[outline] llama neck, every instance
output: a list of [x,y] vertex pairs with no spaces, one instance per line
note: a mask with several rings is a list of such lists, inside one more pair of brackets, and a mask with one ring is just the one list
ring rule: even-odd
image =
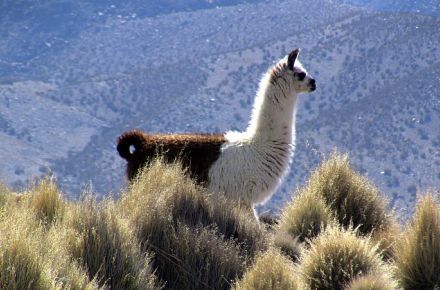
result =
[[267,78],[271,76],[266,76],[262,81],[255,102],[250,123],[246,132],[253,139],[263,140],[272,139],[291,143],[294,136],[294,128],[296,113],[296,109],[297,95],[294,89],[290,86],[282,82],[270,82]]

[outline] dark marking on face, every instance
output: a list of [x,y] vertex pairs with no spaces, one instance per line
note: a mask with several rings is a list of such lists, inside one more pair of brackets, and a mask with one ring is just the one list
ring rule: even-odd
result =
[[306,75],[306,73],[302,72],[296,74],[298,78],[299,81],[303,81],[305,79]]

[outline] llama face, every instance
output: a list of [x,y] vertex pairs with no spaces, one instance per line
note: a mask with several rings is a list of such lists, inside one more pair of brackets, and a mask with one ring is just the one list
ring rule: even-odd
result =
[[316,82],[307,72],[299,61],[298,56],[300,52],[300,49],[296,49],[289,54],[287,60],[287,73],[291,79],[294,88],[297,93],[306,92],[311,92],[316,90]]

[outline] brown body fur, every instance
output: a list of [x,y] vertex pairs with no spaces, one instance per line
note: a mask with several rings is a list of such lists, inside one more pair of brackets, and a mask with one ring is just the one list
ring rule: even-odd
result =
[[218,158],[220,154],[221,146],[225,141],[224,134],[150,134],[144,133],[139,130],[133,130],[124,133],[118,139],[117,149],[121,157],[127,160],[127,167],[126,171],[128,179],[132,180],[143,166],[149,163],[154,157],[163,156],[165,162],[170,163],[179,160],[188,171],[189,175],[199,183],[204,184],[208,181],[208,173],[211,166]]

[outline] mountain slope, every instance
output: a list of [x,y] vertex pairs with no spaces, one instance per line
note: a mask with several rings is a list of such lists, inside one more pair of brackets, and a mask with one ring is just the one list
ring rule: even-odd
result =
[[[4,43],[0,45],[0,109],[0,130],[4,140],[0,157],[5,164],[0,173],[3,180],[16,185],[51,168],[63,189],[75,196],[90,180],[98,193],[116,192],[123,182],[124,164],[115,151],[115,139],[124,131],[134,127],[157,132],[206,131],[214,132],[245,129],[260,75],[277,59],[296,47],[303,47],[302,62],[317,79],[318,91],[300,99],[297,122],[297,145],[291,172],[286,182],[266,208],[278,209],[290,196],[290,192],[299,185],[324,156],[335,148],[349,153],[354,164],[361,172],[370,176],[392,200],[394,206],[412,209],[415,193],[428,187],[440,188],[440,177],[436,169],[440,166],[440,89],[438,85],[440,78],[440,21],[432,17],[407,14],[380,13],[322,0],[307,1],[289,0],[254,4],[243,4],[195,11],[131,17],[132,7],[119,7],[121,13],[101,20],[88,20],[77,36],[70,36],[58,50],[39,39],[43,46],[39,56],[21,62],[5,56],[17,45],[20,34],[9,33]],[[18,22],[11,26],[20,31],[26,23]]]

